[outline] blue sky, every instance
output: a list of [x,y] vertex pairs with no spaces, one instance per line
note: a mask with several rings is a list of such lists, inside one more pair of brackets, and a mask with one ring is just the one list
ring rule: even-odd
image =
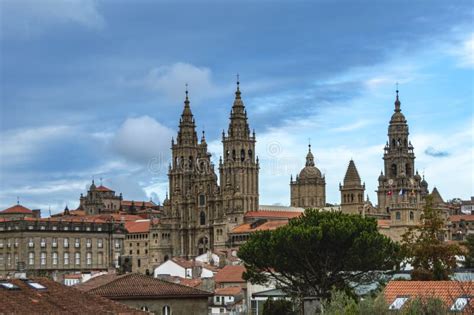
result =
[[188,81],[192,107],[200,133],[203,128],[215,161],[223,153],[219,136],[227,126],[235,85],[235,74],[240,72],[241,86],[251,125],[257,132],[257,152],[261,160],[260,191],[262,204],[289,204],[289,174],[296,174],[303,167],[310,137],[317,165],[326,176],[328,202],[339,203],[338,186],[352,157],[366,186],[369,197],[374,201],[378,175],[383,166],[382,157],[389,119],[393,110],[395,83],[399,82],[402,109],[407,118],[416,155],[416,166],[432,187],[437,186],[445,200],[457,197],[466,199],[474,194],[473,142],[474,132],[474,50],[473,8],[470,1],[208,1],[111,1],[7,0],[0,3],[0,90],[0,208],[14,204],[18,195],[23,205],[55,212],[78,205],[78,198],[94,176],[129,199],[163,199],[167,188],[166,170],[171,136],[175,135],[184,97],[184,84]]

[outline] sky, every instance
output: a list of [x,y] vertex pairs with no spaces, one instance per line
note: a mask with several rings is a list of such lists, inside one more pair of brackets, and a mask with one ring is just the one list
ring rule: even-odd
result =
[[410,128],[410,138],[416,153],[415,167],[425,176],[430,188],[437,187],[444,199],[460,198],[467,199],[474,195],[474,34],[472,1],[363,1],[218,1],[4,0],[0,2],[0,210],[19,202],[30,208],[51,209],[52,213],[76,207],[93,179],[123,194],[126,199],[163,201],[167,190],[167,172],[171,137],[176,135],[187,83],[199,135],[204,130],[214,162],[222,155],[221,132],[228,127],[237,73],[251,128],[255,129],[260,163],[260,203],[289,205],[289,181],[304,165],[309,141],[318,167],[325,174],[327,202],[340,203],[339,184],[343,179],[349,160],[353,159],[365,184],[368,197],[376,204],[377,179],[383,166],[383,151],[398,81],[402,109]]

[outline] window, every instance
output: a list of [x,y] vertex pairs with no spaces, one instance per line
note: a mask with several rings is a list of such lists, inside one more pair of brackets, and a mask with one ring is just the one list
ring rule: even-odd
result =
[[162,315],[171,315],[171,310],[170,306],[166,305],[164,307],[163,305],[162,311]]
[[11,254],[7,254],[7,265],[10,266],[11,266]]
[[199,206],[205,206],[206,200],[205,196],[204,194],[200,194],[199,197]]
[[57,252],[53,252],[52,255],[52,263],[53,265],[57,265],[58,263],[58,254]]
[[69,248],[69,238],[64,238],[63,243],[63,247],[65,248]]
[[143,311],[144,311],[148,312],[149,310],[150,309],[146,306],[142,306],[139,308]]
[[141,266],[141,261],[139,258],[137,261],[137,267],[140,268]]
[[206,223],[206,216],[203,210],[200,214],[200,225],[205,225]]
[[19,244],[19,240],[20,239],[16,238],[14,240],[14,247],[17,248]]
[[52,239],[52,247],[55,248],[57,247],[57,238],[55,237],[53,238]]
[[98,239],[97,242],[97,247],[99,248],[103,248],[103,239]]
[[28,264],[30,265],[34,265],[34,252],[30,252],[28,255]]
[[77,252],[75,254],[75,265],[80,265],[80,254],[81,253]]
[[98,265],[102,265],[103,263],[103,253],[98,253],[97,255]]
[[79,238],[75,238],[75,247],[78,248],[80,247],[80,239]]
[[0,248],[3,248],[4,246],[4,240],[2,239],[0,239]]
[[46,239],[45,238],[41,238],[40,242],[40,246],[43,248],[46,247]]
[[89,237],[86,241],[86,246],[87,248],[91,248],[92,246],[92,241]]
[[118,248],[116,249],[120,248],[120,241],[121,240],[117,239],[115,241],[115,248]]
[[41,252],[40,257],[40,264],[42,265],[46,265],[46,254],[45,252]]
[[63,257],[64,259],[64,265],[69,265],[69,253],[65,252]]
[[4,258],[3,254],[0,254],[0,266],[1,268],[4,264]]
[[34,246],[34,242],[33,238],[29,238],[28,245],[29,248],[33,248]]
[[86,264],[88,265],[92,265],[92,254],[91,252],[87,252],[86,257]]
[[396,213],[396,220],[401,220],[401,214],[398,210]]
[[410,220],[414,220],[414,212],[412,211],[410,211]]
[[458,297],[452,306],[451,305],[450,311],[463,311],[465,307],[469,302],[469,297],[459,297],[459,299]]
[[408,297],[397,297],[394,301],[389,307],[389,310],[400,310],[408,299],[410,298]]

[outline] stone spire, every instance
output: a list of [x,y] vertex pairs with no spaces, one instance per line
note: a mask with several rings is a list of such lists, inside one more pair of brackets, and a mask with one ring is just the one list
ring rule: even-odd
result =
[[394,105],[395,103],[395,110],[393,111],[398,112],[402,111],[400,107],[401,103],[399,99],[399,91],[397,87],[396,94],[396,99]]
[[306,156],[306,164],[304,165],[309,166],[313,166],[314,168],[315,164],[314,161],[314,157],[311,151],[311,144],[309,144],[308,147],[308,152]]
[[351,159],[348,166],[344,179],[344,186],[351,185],[360,185],[361,183],[361,179],[359,175],[358,171],[353,160]]
[[240,84],[239,80],[237,80],[237,86],[235,94],[235,97],[230,116],[230,120],[231,120],[228,131],[228,136],[232,137],[247,138],[250,136],[250,131],[249,126],[247,120],[247,113],[243,102],[241,97]]
[[187,84],[186,86],[184,108],[181,117],[179,125],[179,129],[177,139],[177,143],[180,145],[193,145],[197,144],[197,135],[195,129],[195,121],[190,107],[190,103],[188,93]]

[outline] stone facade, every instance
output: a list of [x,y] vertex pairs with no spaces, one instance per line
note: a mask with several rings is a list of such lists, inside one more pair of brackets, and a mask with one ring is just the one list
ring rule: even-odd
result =
[[17,271],[26,271],[28,276],[51,276],[60,278],[62,274],[77,272],[102,271],[117,267],[119,258],[123,253],[123,241],[126,234],[122,224],[99,220],[75,219],[65,220],[45,219],[28,219],[12,220],[0,222],[0,276],[12,275]]
[[223,132],[222,138],[223,146],[223,155],[219,162],[220,183],[219,184],[207,145],[204,132],[199,142],[187,90],[176,140],[172,139],[172,161],[169,167],[169,194],[163,204],[164,212],[159,224],[153,226],[151,234],[157,236],[158,240],[157,244],[152,243],[151,253],[161,262],[174,256],[191,258],[211,250],[213,251],[226,248],[227,234],[234,226],[242,223],[244,214],[249,211],[257,210],[259,205],[258,182],[259,163],[255,153],[255,132],[251,133],[247,118],[247,113],[241,97],[238,81],[230,117],[230,121],[227,133]]
[[364,204],[365,184],[362,184],[361,179],[358,172],[354,162],[351,158],[344,178],[343,185],[340,184],[341,200],[341,211],[345,213],[358,214],[362,214],[364,211]]
[[306,157],[306,164],[294,181],[292,177],[290,180],[291,204],[292,207],[312,208],[322,208],[326,206],[326,195],[325,186],[326,188],[325,178],[321,173],[321,171],[315,166],[314,157],[311,151],[311,145],[309,145],[308,153]]

